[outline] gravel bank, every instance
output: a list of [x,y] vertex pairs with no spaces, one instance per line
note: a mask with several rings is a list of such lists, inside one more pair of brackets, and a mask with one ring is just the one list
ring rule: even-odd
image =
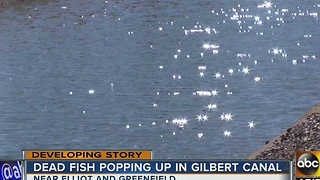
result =
[[262,160],[277,160],[281,159],[286,160],[293,160],[295,155],[295,151],[300,150],[312,151],[313,150],[320,150],[320,104],[318,104],[310,110],[299,120],[291,127],[286,130],[286,131],[276,138],[268,142],[260,149],[250,155],[247,159]]

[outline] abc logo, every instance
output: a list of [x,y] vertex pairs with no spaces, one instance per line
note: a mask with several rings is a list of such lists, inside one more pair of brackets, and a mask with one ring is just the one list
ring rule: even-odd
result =
[[320,164],[318,159],[314,154],[308,153],[304,153],[299,157],[296,165],[297,165],[298,170],[302,173],[306,175],[313,175],[318,169]]

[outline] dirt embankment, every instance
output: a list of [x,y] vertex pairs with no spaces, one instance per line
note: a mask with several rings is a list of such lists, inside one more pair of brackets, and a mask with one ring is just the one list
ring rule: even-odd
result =
[[299,120],[295,124],[289,128],[278,137],[268,142],[260,149],[250,155],[247,159],[262,160],[277,160],[281,159],[286,160],[293,160],[295,155],[295,151],[299,150],[306,151],[313,151],[320,150],[320,104],[318,104],[310,110]]

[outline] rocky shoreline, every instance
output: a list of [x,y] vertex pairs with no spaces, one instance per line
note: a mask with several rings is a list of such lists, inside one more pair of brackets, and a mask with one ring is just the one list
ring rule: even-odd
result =
[[[266,145],[261,148],[247,157],[247,159],[254,160],[293,160],[293,168],[295,164],[294,156],[295,158],[295,152],[299,150],[304,151],[316,151],[320,149],[320,104],[318,104],[310,110],[299,120],[292,126],[275,139],[266,142]],[[294,172],[293,179],[296,179]]]
[[287,160],[293,160],[295,155],[295,151],[301,150],[306,151],[311,151],[315,150],[315,151],[320,149],[320,104],[318,104],[310,110],[299,120],[295,124],[289,128],[279,136],[271,141],[267,142],[265,146],[248,156],[247,159],[260,160],[280,160],[278,159]]

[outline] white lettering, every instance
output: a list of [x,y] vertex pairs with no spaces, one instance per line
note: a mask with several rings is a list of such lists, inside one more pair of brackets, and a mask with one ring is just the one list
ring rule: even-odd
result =
[[34,171],[37,172],[41,171],[46,172],[61,172],[65,170],[65,165],[62,163],[34,163]]

